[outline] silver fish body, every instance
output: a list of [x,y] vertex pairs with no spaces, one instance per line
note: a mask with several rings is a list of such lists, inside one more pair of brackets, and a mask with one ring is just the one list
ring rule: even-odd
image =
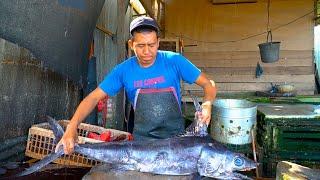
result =
[[[250,179],[245,176],[235,172],[236,171],[242,171],[256,168],[257,164],[243,155],[229,150],[223,145],[215,141],[209,136],[194,136],[189,134],[184,136],[170,138],[166,139],[139,141],[116,142],[89,144],[80,144],[75,147],[75,152],[82,154],[99,161],[112,164],[115,167],[122,170],[132,170],[142,172],[147,172],[156,174],[171,175],[186,175],[198,173],[202,176],[212,177],[219,179]],[[35,164],[19,175],[26,175],[36,171],[50,162],[63,153],[62,147],[58,152],[52,154]],[[54,132],[57,131],[61,131],[61,128],[57,128],[57,126],[61,126],[54,120],[48,119],[49,123],[53,130],[55,135],[61,135],[61,132]]]
[[74,149],[77,152],[107,163],[117,164],[121,164],[123,169],[140,171],[141,172],[148,172],[157,174],[176,175],[183,175],[195,173],[197,172],[197,164],[202,148],[207,145],[206,138],[194,137],[177,137],[173,138],[160,140],[138,141],[126,142],[121,142],[80,145]]
[[116,164],[123,170],[132,170],[157,174],[170,175],[185,175],[197,173],[203,176],[225,179],[230,179],[234,176],[235,180],[239,174],[234,175],[234,171],[252,169],[256,167],[256,163],[241,154],[230,151],[223,145],[211,139],[210,137],[185,136],[183,137],[176,137],[167,139],[143,141],[121,142],[90,144],[79,145],[74,150],[79,153],[106,163]]

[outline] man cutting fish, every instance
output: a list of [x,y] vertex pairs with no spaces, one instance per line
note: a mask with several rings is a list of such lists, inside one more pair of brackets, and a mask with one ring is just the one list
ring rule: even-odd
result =
[[135,139],[141,140],[150,138],[157,139],[162,139],[174,136],[184,131],[184,121],[182,117],[180,104],[181,100],[180,87],[180,79],[190,84],[194,83],[202,87],[204,92],[203,102],[201,106],[203,112],[198,116],[202,123],[209,125],[211,118],[211,105],[216,95],[216,89],[214,83],[207,78],[201,71],[188,60],[180,54],[167,51],[162,51],[158,50],[160,41],[159,36],[160,31],[158,25],[152,18],[146,17],[138,17],[131,22],[130,27],[131,38],[129,41],[129,47],[134,51],[135,56],[129,58],[114,68],[105,78],[96,89],[92,92],[81,102],[71,120],[62,138],[59,142],[56,149],[63,145],[65,154],[69,154],[73,152],[75,143],[77,139],[77,127],[97,105],[98,101],[108,96],[112,96],[116,94],[124,87],[128,98],[134,109],[134,123],[133,134]]

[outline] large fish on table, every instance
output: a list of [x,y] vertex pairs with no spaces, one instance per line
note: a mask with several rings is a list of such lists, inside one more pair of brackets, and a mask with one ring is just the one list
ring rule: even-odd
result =
[[[75,146],[75,152],[79,153],[106,163],[109,163],[122,170],[129,170],[167,175],[185,175],[198,173],[202,176],[211,177],[221,179],[251,179],[234,171],[244,171],[256,168],[256,163],[241,154],[230,151],[226,147],[207,136],[193,136],[190,132],[183,136],[157,140],[141,141],[113,142],[90,144],[80,144]],[[49,155],[21,173],[18,176],[28,175],[40,169],[62,155],[64,150],[61,147],[57,152]],[[63,133],[61,126],[53,119],[48,117],[49,124],[54,132],[56,139],[60,139]]]

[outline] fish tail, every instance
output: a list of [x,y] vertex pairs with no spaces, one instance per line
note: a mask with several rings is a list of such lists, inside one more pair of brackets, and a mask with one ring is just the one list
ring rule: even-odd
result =
[[[22,172],[15,175],[14,177],[18,177],[28,175],[37,171],[55,160],[64,154],[63,147],[59,148],[57,152],[54,152],[48,155],[41,160],[34,164],[33,165]],[[62,137],[64,132],[63,129],[56,120],[49,116],[45,116],[45,118],[48,122],[54,134],[56,144]]]
[[35,172],[52,162],[56,159],[60,157],[60,156],[64,154],[64,152],[62,148],[55,152],[54,152],[45,157],[41,160],[37,162],[30,167],[23,171],[24,172],[19,173],[14,176],[15,177],[25,176]]
[[48,121],[50,127],[53,132],[55,137],[55,141],[56,143],[59,142],[62,137],[64,133],[64,130],[63,129],[57,121],[53,118],[49,116],[46,116],[46,120]]

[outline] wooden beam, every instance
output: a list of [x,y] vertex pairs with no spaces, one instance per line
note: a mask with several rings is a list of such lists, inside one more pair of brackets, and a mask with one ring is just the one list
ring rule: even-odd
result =
[[210,61],[208,60],[206,61],[198,59],[196,60],[192,60],[192,61],[196,66],[201,67],[256,67],[258,61],[262,67],[275,67],[279,66],[283,67],[294,66],[305,66],[303,67],[309,66],[313,66],[313,59],[309,58],[307,59],[280,59],[279,61],[272,63],[263,63],[258,59],[248,59],[244,61],[232,59],[224,60],[214,60]]
[[[258,51],[217,51],[215,52],[184,52],[184,56],[191,60],[195,59],[208,60],[224,60],[237,59],[241,60],[250,59],[260,59],[260,52]],[[280,51],[280,59],[294,59],[309,58],[313,58],[313,54],[311,50],[284,50]]]
[[97,24],[96,27],[97,29],[101,31],[105,34],[111,37],[114,37],[115,34],[109,30],[103,27],[102,26]]
[[231,4],[235,4],[246,3],[257,3],[257,0],[211,0],[212,4],[215,5]]
[[[254,96],[256,95],[256,91],[218,91],[217,93],[217,97],[237,97],[235,98],[242,97]],[[296,92],[296,94],[301,95],[314,95],[314,91],[312,89],[311,91],[301,90],[300,92],[300,90]],[[193,98],[188,95],[183,95],[182,98],[182,102],[193,102]],[[199,92],[193,92],[195,91],[191,92],[196,96],[200,97],[197,99],[201,102],[203,101],[202,96],[203,98],[203,92],[197,91]]]
[[[218,91],[260,91],[271,90],[271,85],[269,82],[257,83],[236,83],[232,82],[234,83],[216,83],[216,84]],[[315,90],[315,84],[306,83],[302,82],[298,82],[300,83],[293,83],[294,86],[296,90],[300,90],[311,91]],[[184,83],[183,86],[183,90],[186,91],[190,90],[193,91],[202,91],[202,88],[199,86],[195,84],[189,85],[191,84]]]
[[304,75],[289,75],[291,74],[283,75],[262,75],[261,77],[257,78],[253,75],[235,75],[237,76],[231,75],[225,75],[222,74],[218,75],[211,75],[207,76],[208,78],[213,80],[217,83],[221,82],[232,83],[232,82],[237,83],[246,82],[257,83],[264,82],[271,83],[269,82],[277,83],[281,83],[285,82],[290,83],[302,82],[311,84],[315,83],[315,76],[314,74]]
[[130,1],[130,3],[133,8],[139,15],[144,14],[146,14],[146,10],[145,9],[139,0],[133,0],[135,1]]
[[154,11],[153,13],[152,7],[152,3],[155,1],[153,0],[140,0],[140,1],[147,13],[147,15],[148,13],[150,17],[155,18]]
[[[261,76],[268,75],[307,75],[314,74],[314,67],[312,66],[292,66],[294,67],[289,66],[279,67],[280,66],[273,67],[269,66],[271,67],[263,67],[263,75]],[[239,75],[250,75],[255,76],[256,67],[199,67],[203,72],[210,76],[221,75],[234,75],[232,76]]]

